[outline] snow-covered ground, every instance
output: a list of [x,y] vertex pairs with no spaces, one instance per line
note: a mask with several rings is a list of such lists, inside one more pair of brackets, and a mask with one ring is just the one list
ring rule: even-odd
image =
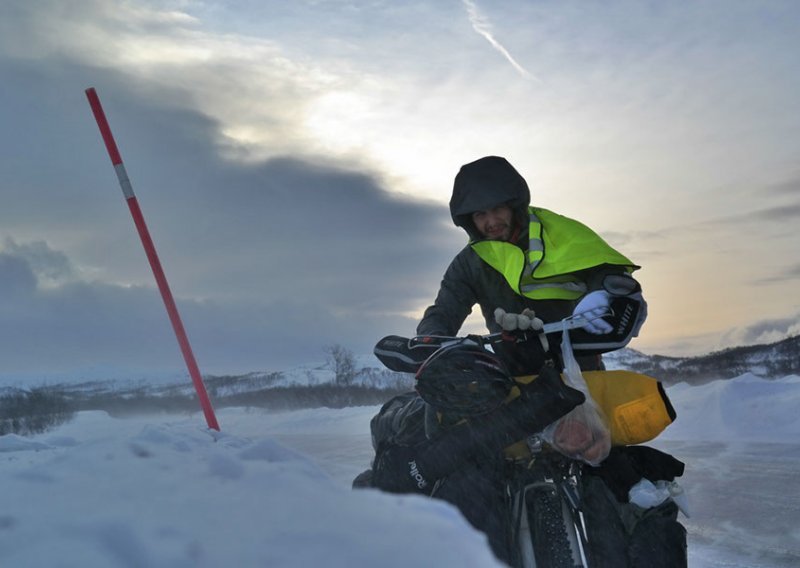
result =
[[[226,409],[218,412],[222,433],[206,430],[201,414],[114,419],[101,412],[88,412],[49,433],[27,438],[11,435],[0,437],[0,566],[66,567],[343,566],[497,566],[481,535],[470,528],[457,512],[443,503],[415,496],[392,496],[373,491],[350,491],[350,481],[370,460],[369,420],[378,407],[268,413],[260,410]],[[690,534],[690,567],[800,566],[800,448],[799,431],[800,376],[770,382],[746,374],[738,379],[695,387],[680,385],[668,390],[680,417],[655,443],[688,463],[683,484],[689,494],[692,517],[684,520]]]
[[790,376],[777,380],[764,380],[749,373],[732,380],[718,381],[694,387],[682,383],[667,390],[679,417],[654,444],[682,459],[688,465],[682,483],[690,496],[692,517],[683,521],[690,535],[690,566],[715,567],[800,567],[800,435],[800,376]]

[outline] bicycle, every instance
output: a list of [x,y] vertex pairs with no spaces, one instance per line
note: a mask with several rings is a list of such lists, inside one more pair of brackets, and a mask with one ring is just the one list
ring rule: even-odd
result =
[[[481,359],[481,352],[499,351],[512,340],[524,343],[527,349],[537,349],[541,358],[540,374],[546,368],[561,370],[563,366],[555,340],[546,337],[557,332],[565,334],[583,327],[587,320],[581,316],[573,316],[512,337],[505,333],[460,337],[418,337],[410,339],[397,336],[384,337],[376,346],[375,355],[391,370],[417,373],[417,397],[410,396],[385,415],[386,420],[376,425],[373,418],[373,442],[377,448],[381,439],[393,435],[399,424],[412,425],[405,443],[415,438],[431,438],[438,428],[447,427],[447,413],[484,413],[507,400],[508,391],[497,386],[504,381],[496,371],[485,372],[492,362],[483,361],[472,370],[465,367],[471,359],[460,357],[458,372],[449,372],[448,360],[443,354],[458,351],[458,346],[470,346],[465,352]],[[583,505],[585,462],[557,453],[543,432],[531,432],[524,441],[524,452],[513,455],[506,451],[503,487],[506,547],[502,554],[512,566],[522,568],[572,568],[593,566],[591,540]],[[602,337],[600,352],[620,347],[630,339],[629,330],[634,321],[628,303],[618,303],[611,308],[625,317],[614,320],[621,323],[610,336]],[[579,340],[590,349],[592,339],[585,335]],[[643,440],[624,440],[623,443],[638,443]],[[431,495],[437,496],[438,481]]]

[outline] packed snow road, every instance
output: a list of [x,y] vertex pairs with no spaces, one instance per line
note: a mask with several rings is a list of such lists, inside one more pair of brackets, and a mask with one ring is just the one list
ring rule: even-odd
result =
[[691,519],[682,519],[689,533],[690,566],[719,567],[796,567],[800,565],[800,444],[781,443],[777,444],[745,442],[697,442],[663,441],[655,445],[686,461],[687,467],[682,483],[689,496]]

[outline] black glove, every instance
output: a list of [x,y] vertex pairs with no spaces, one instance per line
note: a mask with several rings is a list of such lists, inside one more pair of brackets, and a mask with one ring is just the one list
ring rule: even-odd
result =
[[534,382],[520,387],[520,396],[490,413],[476,417],[443,430],[437,437],[414,446],[391,446],[378,451],[373,468],[375,486],[386,491],[397,492],[417,491],[430,494],[436,481],[461,467],[467,460],[486,455],[495,456],[507,446],[544,429],[548,425],[585,401],[585,396],[580,392],[565,385],[552,367],[546,366]]
[[643,478],[654,482],[660,480],[672,481],[684,473],[684,463],[666,453],[647,446],[624,446],[612,448],[607,458],[597,467],[588,468],[586,471],[601,478],[615,496],[619,502],[625,503],[629,502],[629,490]]

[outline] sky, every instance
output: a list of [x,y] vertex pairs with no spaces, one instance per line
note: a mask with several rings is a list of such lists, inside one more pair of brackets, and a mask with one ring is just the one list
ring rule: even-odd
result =
[[[320,358],[334,343],[364,354],[385,334],[412,335],[423,310],[434,298],[446,266],[467,240],[452,224],[446,204],[459,166],[486,155],[504,155],[529,182],[533,203],[587,223],[638,265],[650,316],[632,347],[651,354],[691,355],[735,345],[774,341],[800,332],[800,239],[795,228],[800,214],[800,41],[800,5],[793,1],[701,0],[693,3],[451,0],[446,2],[216,1],[13,0],[0,3],[0,357],[3,373],[29,374],[180,368],[183,363],[135,230],[85,97],[85,88],[97,88],[203,373],[281,369]],[[465,329],[483,329],[476,318]]]

